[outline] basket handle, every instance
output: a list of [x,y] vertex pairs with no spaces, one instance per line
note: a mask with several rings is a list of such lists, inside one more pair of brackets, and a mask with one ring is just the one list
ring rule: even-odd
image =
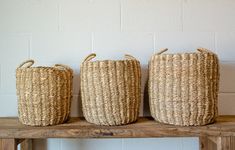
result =
[[30,67],[34,64],[34,60],[30,59],[31,60],[27,60],[21,63],[18,67],[19,68],[23,67],[24,66],[26,67],[24,68],[29,68]]
[[199,48],[196,50],[200,52],[213,53],[212,51],[205,48]]
[[156,54],[159,55],[169,50],[167,49],[169,48],[162,48],[164,49],[160,49],[160,51]]
[[92,53],[86,57],[83,62],[89,61],[96,57],[96,54],[94,53]]
[[134,60],[132,59],[136,60],[136,58],[131,55],[127,54],[126,53],[124,57],[126,58],[124,59]]
[[[205,48],[199,48],[196,50],[200,52],[213,53],[212,51]],[[156,53],[159,55],[167,51],[169,49],[165,48],[163,49],[161,49],[160,52]]]
[[58,68],[62,69],[71,71],[73,70],[69,67],[65,65],[61,64],[55,64],[54,67],[57,68]]
[[[96,57],[96,55],[97,54],[93,53],[89,55],[84,59],[83,63],[84,62],[89,61]],[[128,54],[125,54],[125,59],[135,59],[136,61],[136,58]]]

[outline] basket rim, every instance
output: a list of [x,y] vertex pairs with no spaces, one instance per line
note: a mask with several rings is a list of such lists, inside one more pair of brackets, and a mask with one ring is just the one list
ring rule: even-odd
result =
[[164,56],[173,55],[171,56],[176,55],[204,55],[205,54],[216,55],[216,53],[212,52],[214,53],[208,53],[210,52],[205,53],[199,52],[185,52],[183,53],[177,52],[175,53],[168,53],[158,54],[156,53],[152,56]]
[[117,60],[105,59],[107,60],[102,60],[88,61],[83,62],[82,64],[87,63],[103,63],[101,62],[106,63],[110,63],[121,62],[125,63],[124,62],[132,61],[135,62],[133,61],[138,62],[140,61],[136,59],[126,59],[120,60],[122,59]]
[[60,69],[56,67],[44,66],[38,66],[34,67],[30,67],[28,68],[24,67],[15,69],[18,70],[26,70],[39,69],[44,69],[47,70],[45,69],[49,70],[47,69],[53,70],[66,71],[68,70],[64,69]]

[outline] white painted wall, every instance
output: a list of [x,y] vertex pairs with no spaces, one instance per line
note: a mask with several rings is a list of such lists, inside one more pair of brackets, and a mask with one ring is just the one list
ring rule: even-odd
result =
[[[0,0],[0,103],[0,116],[17,116],[17,105],[15,85],[15,70],[17,65],[24,60],[32,57],[38,63],[35,65],[51,65],[55,63],[63,63],[69,65],[75,70],[74,87],[74,95],[72,109],[72,116],[81,116],[81,102],[79,98],[79,65],[86,55],[92,52],[98,53],[97,59],[121,59],[126,52],[136,57],[141,61],[143,68],[143,74],[142,95],[144,98],[144,88],[146,81],[147,73],[146,66],[151,55],[160,48],[169,47],[171,52],[178,52],[194,50],[198,47],[205,47],[211,49],[218,54],[221,60],[221,75],[219,103],[219,114],[235,114],[235,15],[235,0]],[[35,150],[107,150],[113,149],[122,150],[140,150],[145,149],[152,150],[156,149],[167,150],[198,150],[198,142],[197,138],[163,138],[161,139],[61,139],[35,140],[34,143]],[[149,115],[146,103],[141,106],[141,115]]]

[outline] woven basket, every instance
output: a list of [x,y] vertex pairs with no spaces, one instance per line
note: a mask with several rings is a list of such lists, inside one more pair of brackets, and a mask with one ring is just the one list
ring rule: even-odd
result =
[[174,54],[161,54],[167,50],[167,48],[159,53],[153,55],[149,63],[149,88],[150,108],[151,114],[155,120],[164,123],[184,126],[188,126],[205,125],[214,122],[216,117],[218,113],[217,105],[218,95],[219,73],[219,61],[217,55],[208,50],[204,49],[198,49],[199,52],[192,53]]
[[70,113],[70,109],[72,94],[72,85],[73,71],[68,67],[63,65],[57,64],[53,67],[31,67],[35,61],[29,60],[22,63],[16,70],[16,84],[18,100],[18,106],[19,120],[24,124],[34,126],[41,126],[54,125],[59,124],[65,122],[68,118]]
[[99,125],[121,125],[130,123],[136,121],[138,117],[139,112],[140,98],[140,83],[141,85],[140,76],[140,63],[133,57],[129,55],[126,55],[126,60],[122,60],[112,61],[113,60],[95,61],[91,62],[90,60],[97,56],[94,54],[90,54],[84,61],[81,66],[81,85],[82,103],[83,113],[87,121]]

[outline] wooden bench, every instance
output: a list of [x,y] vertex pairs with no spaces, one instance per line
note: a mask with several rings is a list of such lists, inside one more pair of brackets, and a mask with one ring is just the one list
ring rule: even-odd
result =
[[221,116],[217,119],[216,123],[204,126],[194,127],[183,127],[158,123],[151,118],[147,117],[138,118],[140,119],[135,123],[131,124],[122,126],[99,126],[91,124],[85,121],[84,118],[71,118],[67,123],[59,125],[54,126],[42,127],[33,127],[27,126],[20,124],[17,118],[0,118],[0,139],[1,137],[0,146],[1,150],[17,150],[17,144],[22,143],[21,145],[22,150],[30,150],[32,147],[32,139],[53,138],[147,138],[170,137],[199,137],[200,141],[200,146],[201,150],[235,150],[235,116]]

